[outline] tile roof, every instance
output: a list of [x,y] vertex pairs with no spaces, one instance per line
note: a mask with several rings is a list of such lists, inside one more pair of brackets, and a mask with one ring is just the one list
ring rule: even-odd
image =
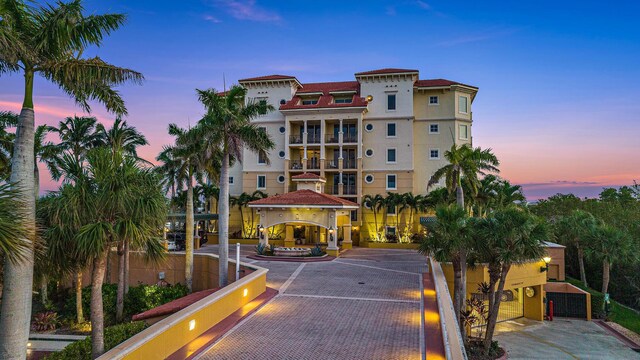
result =
[[304,172],[306,173],[303,173],[298,175],[292,176],[292,179],[296,180],[301,179],[324,179],[324,178],[317,174]]
[[[327,108],[336,108],[367,107],[367,101],[359,95],[360,86],[358,81],[344,81],[342,82],[307,83],[302,85],[302,88],[297,91],[295,96],[285,104],[280,106],[280,110],[308,109]],[[329,94],[332,92],[339,92],[346,91],[356,92],[352,97],[352,103],[335,103],[333,95]],[[317,104],[303,105],[301,96],[311,93],[320,93]]]
[[249,206],[274,206],[281,205],[290,206],[294,205],[305,206],[323,206],[336,208],[351,207],[359,207],[358,204],[332,195],[316,192],[312,190],[305,189],[283,194],[271,196],[266,198],[253,201],[249,203]]
[[454,85],[460,85],[475,88],[477,89],[477,87],[457,82],[444,79],[427,79],[425,80],[419,80],[414,83],[414,86],[419,87],[444,87]]
[[419,71],[417,70],[410,69],[388,68],[382,68],[384,69],[380,69],[362,72],[356,73],[355,76],[364,75],[389,74],[396,73],[416,73]]
[[259,76],[260,77],[247,78],[238,80],[238,82],[260,81],[276,80],[295,79],[297,79],[293,76],[273,74],[275,75]]

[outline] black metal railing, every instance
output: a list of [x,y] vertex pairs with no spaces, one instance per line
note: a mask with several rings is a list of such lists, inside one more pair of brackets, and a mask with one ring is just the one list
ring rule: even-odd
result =
[[302,136],[296,135],[290,135],[289,139],[289,143],[292,144],[301,144],[303,143]]
[[301,170],[303,169],[303,165],[302,162],[298,161],[292,161],[290,164],[290,169],[295,170]]
[[343,162],[343,169],[356,169],[357,167],[357,161],[354,159],[344,159]]
[[337,169],[339,164],[340,163],[336,160],[333,160],[325,162],[325,168],[330,169]]
[[357,193],[357,187],[354,185],[343,185],[343,195],[356,195]]
[[325,143],[330,144],[337,144],[339,141],[339,136],[335,134],[328,134],[325,139]]
[[356,143],[358,139],[357,134],[344,134],[343,137],[343,143]]
[[307,134],[307,143],[310,144],[320,144],[321,142],[321,136],[318,134]]
[[320,161],[317,159],[309,159],[311,160],[307,160],[307,169],[320,169]]

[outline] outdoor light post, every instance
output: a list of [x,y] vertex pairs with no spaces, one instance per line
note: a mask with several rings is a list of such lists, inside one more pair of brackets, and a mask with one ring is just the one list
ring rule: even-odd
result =
[[264,227],[261,225],[260,224],[258,228],[259,232],[259,236],[260,240],[264,240]]
[[543,258],[543,260],[545,264],[545,266],[541,266],[540,268],[540,272],[547,272],[549,268],[549,264],[551,260],[551,257],[547,256]]
[[333,242],[334,240],[334,231],[335,231],[333,227],[331,226],[329,227],[329,231],[330,241]]

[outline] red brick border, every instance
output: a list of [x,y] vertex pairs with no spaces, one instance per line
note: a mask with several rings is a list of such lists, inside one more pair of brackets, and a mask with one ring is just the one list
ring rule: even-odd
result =
[[267,303],[278,294],[278,290],[267,287],[265,292],[224,319],[222,321],[205,332],[197,338],[170,355],[167,359],[172,360],[192,359],[201,353],[217,341],[235,326],[243,320],[254,313]]

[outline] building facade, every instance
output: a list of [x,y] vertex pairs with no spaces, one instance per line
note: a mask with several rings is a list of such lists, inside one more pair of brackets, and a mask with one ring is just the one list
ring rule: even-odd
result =
[[[246,149],[242,163],[237,163],[230,171],[230,191],[232,196],[259,190],[270,195],[282,194],[296,190],[291,177],[305,173],[314,173],[327,180],[323,192],[361,205],[363,196],[392,193],[427,194],[427,181],[436,170],[446,164],[443,155],[453,144],[472,143],[472,107],[478,88],[453,81],[441,79],[420,79],[418,70],[402,69],[382,69],[357,73],[352,81],[313,83],[301,83],[295,76],[279,75],[263,76],[238,80],[239,84],[247,89],[248,101],[263,101],[277,109],[254,119],[255,123],[269,133],[276,145],[265,159]],[[376,232],[372,211],[362,206],[351,213],[353,244],[373,238]],[[397,216],[378,213],[378,217],[385,216],[386,231],[395,234],[406,222],[406,218]],[[240,226],[239,220],[232,216],[231,231]],[[419,215],[411,227],[417,230]]]

